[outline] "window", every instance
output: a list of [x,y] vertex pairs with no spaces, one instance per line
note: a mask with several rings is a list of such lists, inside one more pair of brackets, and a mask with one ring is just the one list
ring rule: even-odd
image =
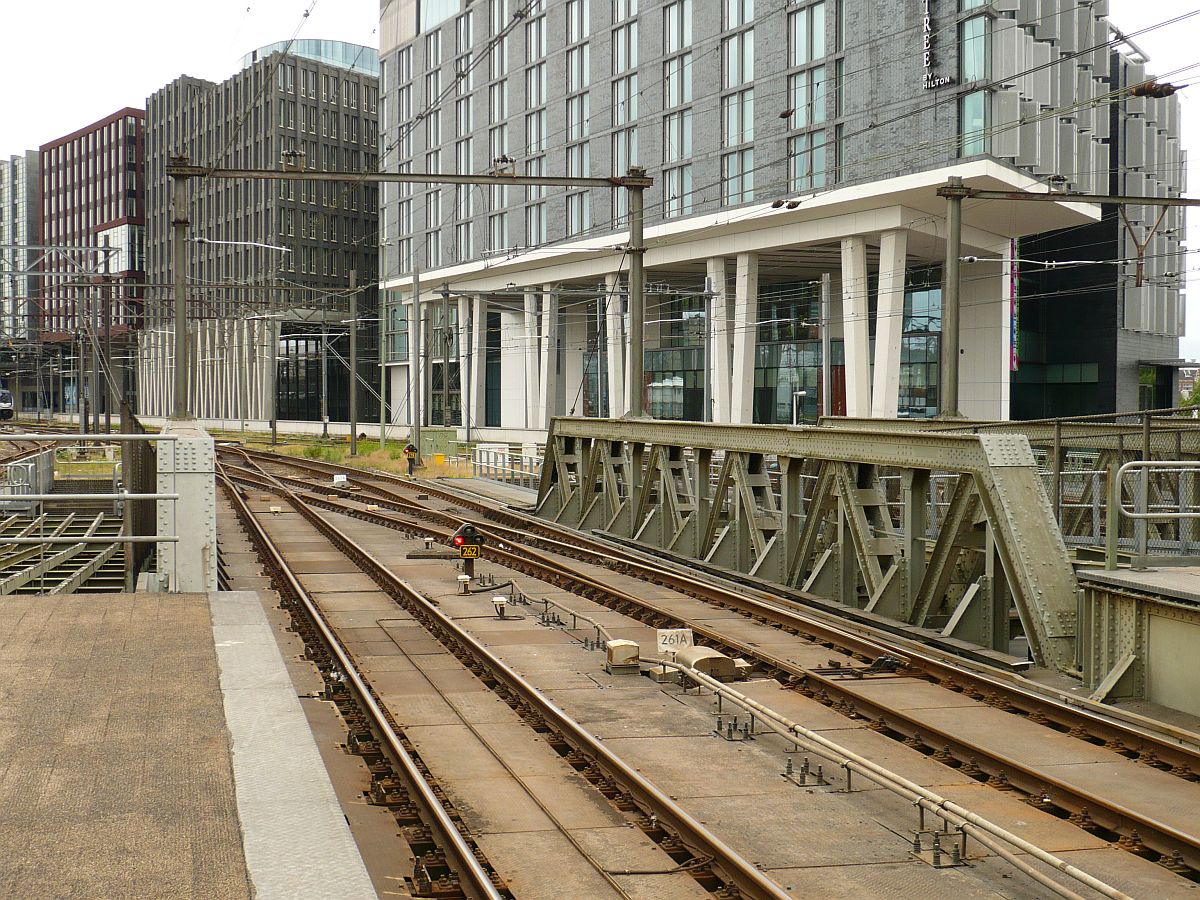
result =
[[566,57],[567,67],[567,93],[573,93],[583,90],[589,86],[590,80],[590,50],[587,44],[568,49]]
[[613,21],[618,22],[637,14],[637,0],[613,0]]
[[664,64],[663,80],[664,94],[663,104],[665,108],[670,108],[691,102],[692,98],[692,81],[691,74],[692,54],[688,52],[667,60]]
[[491,250],[500,250],[509,247],[508,228],[508,215],[505,211],[489,216],[489,245]]
[[590,0],[567,0],[566,7],[568,29],[567,38],[569,43],[576,43],[588,37],[590,24]]
[[988,17],[978,16],[960,23],[959,30],[960,52],[960,83],[968,83],[988,79]]
[[826,131],[818,130],[790,138],[788,144],[789,166],[789,186],[792,191],[803,191],[823,186],[826,182]]
[[471,134],[473,130],[472,98],[469,96],[456,101],[456,131],[458,136],[466,136]]
[[530,108],[543,105],[546,101],[546,64],[543,62],[527,68],[525,73],[526,107]]
[[587,92],[568,98],[567,103],[567,141],[574,141],[587,137],[590,131],[589,125],[590,111],[590,96]]
[[620,126],[635,121],[637,117],[637,105],[638,94],[636,73],[615,80],[612,85],[613,126]]
[[547,127],[547,114],[545,109],[540,109],[526,115],[526,152],[533,154],[544,153],[546,149]]
[[587,231],[591,226],[590,193],[585,192],[567,195],[567,235],[575,235]]
[[664,51],[669,54],[676,52],[692,44],[692,0],[676,0],[664,6]]
[[753,201],[753,182],[754,178],[753,149],[747,148],[723,155],[721,159],[722,179],[722,205],[733,205]]
[[724,8],[725,24],[726,29],[735,28],[750,23],[754,16],[754,0],[725,0]]
[[613,29],[613,42],[612,46],[613,62],[613,73],[618,74],[636,67],[638,63],[637,40],[637,22],[633,21]]
[[507,83],[503,80],[490,85],[488,89],[489,107],[489,119],[493,122],[500,122],[508,117],[508,104]]
[[754,136],[754,118],[753,87],[722,98],[722,126],[723,146],[727,147],[752,141]]
[[754,77],[754,38],[753,31],[745,31],[722,40],[722,87],[726,89],[749,83]]
[[435,30],[426,34],[424,44],[426,69],[440,65],[441,61],[441,45],[440,41],[441,35],[440,31]]
[[531,63],[545,56],[547,44],[547,31],[546,16],[542,15],[526,23],[526,62]]
[[526,208],[526,245],[532,247],[544,243],[546,239],[546,212],[544,203],[536,203]]
[[459,17],[456,21],[456,52],[459,54],[467,53],[472,47],[473,43],[473,13],[469,8],[465,14]]
[[665,217],[673,217],[687,215],[692,212],[692,165],[684,165],[664,171]]
[[976,91],[960,98],[959,104],[960,126],[960,156],[967,157],[990,152],[990,137],[988,133],[990,125],[990,93],[986,91]]
[[825,27],[825,2],[818,2],[790,14],[789,19],[789,65],[794,66],[805,65],[811,61],[820,59],[826,55]]
[[789,77],[789,86],[790,104],[793,110],[789,127],[794,129],[824,122],[826,117],[825,90],[826,92],[825,76],[826,70],[824,66],[819,66],[797,73]]
[[663,162],[677,161],[689,159],[692,154],[692,109],[685,109],[676,112],[665,114],[663,121]]

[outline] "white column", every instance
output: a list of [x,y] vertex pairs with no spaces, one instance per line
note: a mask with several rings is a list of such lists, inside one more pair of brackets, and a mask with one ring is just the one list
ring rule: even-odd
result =
[[487,300],[481,295],[476,295],[472,302],[473,327],[470,336],[470,377],[466,379],[466,368],[462,373],[469,392],[469,404],[464,400],[464,409],[472,428],[484,427],[486,416],[486,345],[487,323]]
[[559,374],[557,370],[559,302],[558,294],[553,291],[556,286],[543,286],[541,318],[541,339],[539,369],[540,374],[538,416],[535,427],[547,429],[551,417],[557,413],[558,384]]
[[732,375],[730,401],[729,422],[736,424],[748,424],[753,422],[753,399],[758,311],[758,258],[756,253],[743,253],[737,255],[732,345]]
[[608,388],[609,416],[615,418],[624,415],[627,410],[625,389],[626,347],[624,332],[623,299],[620,276],[616,273],[606,275],[605,314],[607,338],[606,372]]
[[872,416],[878,418],[895,418],[898,413],[898,403],[905,282],[907,241],[907,230],[895,230],[883,233],[881,239],[874,370],[873,377]]
[[712,293],[709,303],[709,334],[708,365],[710,385],[710,408],[711,420],[715,422],[729,422],[731,377],[732,370],[727,289],[727,266],[724,257],[707,259],[707,273]]
[[540,373],[539,369],[540,351],[538,332],[538,292],[528,288],[524,292],[523,343],[525,370],[526,400],[524,428],[536,428],[538,420]]
[[846,415],[853,417],[868,417],[871,413],[871,402],[868,280],[865,237],[849,237],[841,241],[842,259],[843,323],[846,381]]
[[460,426],[465,425],[466,417],[472,414],[467,404],[468,394],[471,390],[467,380],[467,361],[472,351],[471,344],[471,336],[468,331],[469,314],[472,301],[470,297],[461,295],[456,298],[457,310],[457,361],[459,368],[458,381],[460,396],[459,400],[461,413]]
[[422,364],[424,356],[423,348],[418,346],[417,336],[420,331],[420,343],[428,341],[426,331],[420,319],[421,313],[421,305],[418,297],[409,300],[408,334],[409,351],[407,389],[403,399],[408,424],[413,425],[416,420],[414,413],[420,410],[423,422],[427,419],[425,397],[419,394],[423,380]]

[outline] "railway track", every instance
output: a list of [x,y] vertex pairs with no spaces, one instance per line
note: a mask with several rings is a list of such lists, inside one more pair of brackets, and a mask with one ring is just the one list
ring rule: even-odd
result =
[[[299,497],[261,471],[256,478],[226,470],[221,476],[227,493],[256,545],[296,610],[308,624],[303,629],[327,648],[319,664],[332,685],[345,685],[366,717],[380,747],[386,747],[394,768],[404,772],[411,796],[417,799],[447,861],[466,896],[510,896],[500,874],[482,859],[479,846],[471,844],[436,799],[440,793],[428,781],[428,770],[411,756],[375,694],[311,596],[306,591],[232,482],[252,481],[254,487],[279,496],[398,603],[538,731],[547,733],[547,741],[620,809],[639,812],[638,823],[644,832],[667,850],[679,870],[719,897],[782,898],[788,894],[683,810],[663,792],[619,758],[411,585],[396,576],[362,547],[328,523]],[[618,887],[614,896],[629,896]]]
[[[1157,734],[1142,725],[1108,718],[1093,710],[1066,705],[1029,688],[1008,683],[1002,673],[984,672],[889,642],[886,636],[867,636],[828,624],[809,612],[766,601],[739,589],[695,579],[684,585],[680,574],[664,564],[622,557],[615,567],[727,609],[736,609],[755,621],[849,656],[853,662],[832,667],[804,667],[697,622],[682,618],[660,603],[650,603],[571,563],[575,559],[612,568],[619,550],[576,534],[560,535],[513,512],[479,501],[471,505],[493,540],[484,553],[505,566],[574,591],[655,626],[688,625],[706,643],[755,661],[761,670],[851,718],[868,720],[871,727],[998,787],[1022,791],[1035,806],[1073,820],[1091,833],[1104,835],[1131,852],[1157,859],[1165,866],[1193,878],[1200,865],[1200,840],[1193,829],[1165,820],[1143,804],[1118,801],[1083,784],[1061,778],[950,731],[938,731],[905,711],[884,707],[855,690],[854,669],[891,657],[901,673],[917,676],[1076,739],[1082,744],[1105,747],[1133,775],[1156,781],[1178,779],[1180,792],[1190,793],[1200,767],[1200,756],[1179,733]],[[443,488],[337,466],[264,454],[246,454],[240,458],[283,470],[270,476],[291,485],[306,506],[324,508],[417,535],[446,540],[464,515],[434,508],[407,495],[416,490],[464,508],[462,497]],[[313,481],[313,474],[346,474],[356,491]],[[254,480],[252,468],[234,476]]]

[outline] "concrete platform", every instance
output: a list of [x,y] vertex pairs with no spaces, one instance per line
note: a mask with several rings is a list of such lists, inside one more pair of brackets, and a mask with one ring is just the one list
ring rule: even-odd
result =
[[1200,604],[1200,566],[1179,566],[1136,571],[1128,569],[1107,570],[1101,569],[1081,569],[1078,574],[1081,579],[1148,594],[1161,595],[1194,604]]
[[481,478],[448,478],[436,480],[445,483],[447,487],[456,488],[482,497],[499,501],[505,504],[519,508],[532,507],[536,505],[538,494],[537,490]]
[[6,597],[0,600],[0,752],[0,894],[18,897],[368,898],[376,896],[334,793],[258,597],[249,591],[224,593]]

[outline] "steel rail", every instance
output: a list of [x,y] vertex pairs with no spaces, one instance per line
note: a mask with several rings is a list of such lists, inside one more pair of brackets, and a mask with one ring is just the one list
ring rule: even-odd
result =
[[434,624],[434,630],[463,647],[476,659],[484,664],[493,676],[520,697],[569,742],[586,755],[596,760],[609,776],[672,831],[699,856],[711,858],[709,865],[748,898],[786,900],[790,895],[688,813],[651,782],[615,755],[600,741],[408,583],[397,576],[365,549],[318,513],[311,504],[282,485],[274,489],[336,547],[362,567],[381,588],[394,597],[399,593]]
[[222,472],[218,477],[222,479],[243,523],[252,530],[260,550],[268,556],[272,567],[284,582],[288,591],[297,599],[336,661],[358,703],[369,714],[373,729],[383,740],[392,760],[404,774],[425,814],[426,820],[438,833],[440,846],[453,861],[452,869],[460,876],[460,884],[468,896],[482,900],[503,900],[504,895],[498,890],[429,784],[397,734],[346,650],[327,624],[310,596],[228,477]]
[[1128,895],[1030,842],[942,796],[807,728],[700,671],[678,662],[642,657],[641,662],[674,669],[754,715],[774,732],[845,768],[847,772],[854,771],[962,830],[1028,875],[1060,896],[1073,899],[1079,896],[1018,858],[1011,852],[995,844],[1001,840],[1112,900],[1133,900]]
[[[564,587],[571,583],[585,588],[588,597],[607,596],[619,607],[639,609],[656,621],[688,627],[712,643],[759,662],[804,684],[812,682],[826,698],[837,697],[837,705],[933,748],[945,748],[963,762],[973,761],[990,774],[1034,797],[1046,797],[1051,789],[1059,796],[1051,803],[1081,816],[1086,811],[1094,823],[1131,839],[1135,832],[1145,844],[1165,856],[1183,859],[1192,869],[1200,869],[1200,837],[1182,832],[1148,814],[1124,807],[1095,794],[1037,770],[999,752],[964,741],[900,711],[877,704],[843,688],[838,681],[724,635],[714,628],[680,618],[672,611],[618,589],[528,549],[519,554],[494,545],[485,545],[484,552],[506,565]],[[316,496],[309,503],[376,523],[413,527],[413,523],[399,521],[383,513],[361,510]],[[433,532],[445,542],[450,532]]]
[[[793,589],[774,586],[783,597],[752,597],[719,584],[697,580],[694,573],[685,573],[668,568],[669,562],[648,563],[631,555],[629,547],[616,546],[563,527],[466,497],[441,485],[417,484],[389,474],[237,448],[251,456],[303,470],[345,474],[362,488],[385,494],[402,503],[436,512],[380,487],[375,481],[437,495],[451,502],[463,504],[490,518],[506,518],[526,542],[533,531],[551,532],[566,546],[590,553],[598,564],[613,568],[616,553],[623,553],[619,566],[676,590],[733,608],[751,616],[764,616],[783,629],[801,628],[825,640],[832,640],[844,651],[869,658],[884,652],[904,657],[909,664],[935,680],[964,688],[1002,694],[1018,711],[1039,722],[1043,718],[1075,733],[1078,728],[1108,743],[1118,743],[1133,751],[1150,752],[1184,778],[1200,775],[1200,735],[1075,696],[1049,686],[1015,680],[985,664],[983,670],[953,654],[940,655],[912,639],[889,632],[879,636],[861,635],[829,620],[838,614],[806,605],[822,601]],[[748,580],[746,585],[765,595],[769,586],[756,587]],[[869,624],[854,622],[871,633],[879,630]],[[495,529],[493,522],[474,522]]]

